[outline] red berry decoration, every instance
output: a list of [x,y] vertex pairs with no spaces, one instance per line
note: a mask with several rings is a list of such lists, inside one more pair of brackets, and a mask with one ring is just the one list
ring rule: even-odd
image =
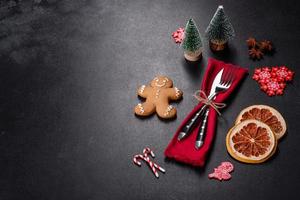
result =
[[285,66],[282,66],[278,67],[271,67],[273,68],[268,67],[256,68],[252,77],[252,78],[257,81],[260,85],[261,90],[265,92],[267,95],[272,96],[279,95],[283,95],[283,92],[286,86],[286,82],[291,81],[292,81],[294,73],[294,72],[289,69]]
[[184,28],[180,28],[178,29],[174,32],[172,34],[173,40],[174,38],[175,43],[179,43],[179,44],[183,41],[184,35]]

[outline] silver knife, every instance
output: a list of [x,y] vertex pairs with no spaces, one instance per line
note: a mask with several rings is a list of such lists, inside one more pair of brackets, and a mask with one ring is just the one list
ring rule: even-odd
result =
[[[206,121],[207,123],[208,117],[209,109],[207,109],[204,116],[204,119],[203,119],[201,127],[200,127],[196,137],[195,148],[198,149],[203,145],[204,141],[205,134],[204,134],[206,126]],[[221,80],[221,78],[218,83],[217,81],[213,88],[212,86],[209,96],[210,101],[211,100],[216,98],[215,97],[217,93],[215,93],[217,84],[219,84]],[[223,69],[224,69],[223,67],[222,71],[223,73]],[[221,74],[221,76],[220,79],[222,76]],[[205,108],[207,107],[206,105]]]
[[[208,105],[204,105],[195,115],[188,123],[184,126],[179,134],[177,139],[180,140],[181,140],[190,134],[192,129],[193,129],[199,120],[201,115],[202,115],[205,110],[207,106]],[[215,97],[213,96],[212,96],[215,92],[217,84],[219,84],[221,80],[224,69],[223,67],[218,73],[214,79],[214,80],[212,84],[210,92],[208,98],[208,99],[212,100],[211,99]]]

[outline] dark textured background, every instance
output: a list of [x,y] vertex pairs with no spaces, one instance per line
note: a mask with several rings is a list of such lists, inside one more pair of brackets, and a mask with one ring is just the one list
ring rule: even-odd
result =
[[[299,3],[295,1],[236,1],[197,0],[191,1],[168,0],[134,1],[96,0],[60,0],[10,1],[0,0],[0,188],[0,200],[59,200],[172,199],[229,199],[233,200],[260,199],[295,199],[299,197],[300,169],[300,129],[299,125],[300,111],[299,51],[300,35],[299,20],[300,14]],[[208,57],[213,57],[249,68],[250,73],[219,119],[215,142],[205,168],[200,169],[164,160],[163,152],[179,124],[197,102],[192,96],[193,92],[199,88]],[[264,164],[256,165],[241,164],[230,158],[225,147],[225,135],[241,109],[251,104],[268,104],[278,109],[286,119],[288,126],[288,135],[279,143],[279,149],[273,158]],[[202,35],[218,5],[222,3],[236,31],[236,37],[230,44],[230,51],[222,55],[213,55],[205,43],[204,57],[200,63],[187,64],[183,58],[181,49],[171,39],[171,33],[184,25],[189,17],[194,17]],[[184,99],[174,106],[178,107],[178,118],[168,122],[160,120],[155,116],[142,120],[134,116],[133,108],[139,101],[135,93],[138,85],[148,83],[156,74],[163,74],[172,78],[176,86],[184,91]],[[259,90],[258,84],[251,79],[253,68],[265,65],[286,65],[296,71],[295,81],[287,86],[284,96],[270,98]],[[245,41],[249,36],[272,40],[278,51],[272,56],[266,56],[263,60],[254,62],[249,60]],[[145,165],[140,168],[132,164],[132,156],[148,145],[153,148],[157,156],[155,160],[168,171],[157,180]],[[206,176],[223,160],[230,160],[235,166],[232,180],[228,182],[209,180]]]

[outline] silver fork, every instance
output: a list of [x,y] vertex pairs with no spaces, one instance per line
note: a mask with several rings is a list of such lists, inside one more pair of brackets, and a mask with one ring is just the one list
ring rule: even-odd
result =
[[[220,84],[219,82],[216,86],[215,92],[212,95],[212,99],[215,99],[217,94],[219,94],[226,91],[228,89],[229,89],[233,82],[235,78],[235,69],[233,68],[230,69],[224,72],[224,74],[221,79]],[[198,149],[203,145],[204,141],[205,133],[204,135],[206,128],[207,120],[209,113],[209,109],[206,109],[207,105],[205,105],[205,108],[206,110],[202,124],[198,131],[199,131],[197,135],[195,144],[195,148]]]

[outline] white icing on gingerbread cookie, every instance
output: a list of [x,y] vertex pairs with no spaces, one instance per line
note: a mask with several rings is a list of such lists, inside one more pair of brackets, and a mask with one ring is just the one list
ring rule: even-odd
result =
[[170,104],[167,108],[166,112],[163,114],[166,116],[168,116],[173,108],[172,104],[171,106]]
[[140,93],[142,94],[144,91],[146,86],[144,85],[143,84],[140,88]]
[[157,89],[156,93],[155,94],[155,98],[158,99],[159,98],[160,90],[161,89]]
[[181,96],[180,95],[180,90],[176,87],[174,87],[175,91],[176,98],[177,97]]
[[164,87],[169,80],[167,77],[163,77],[165,78],[161,81],[157,76],[154,80],[155,80],[155,86],[160,87]]
[[139,103],[138,106],[140,110],[140,112],[142,115],[145,111],[141,103]]

